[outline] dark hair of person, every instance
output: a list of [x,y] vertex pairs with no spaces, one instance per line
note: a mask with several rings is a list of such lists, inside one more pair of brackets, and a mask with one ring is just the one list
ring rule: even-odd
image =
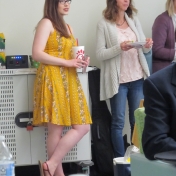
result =
[[67,30],[66,25],[65,23],[62,15],[58,14],[58,6],[59,0],[45,0],[43,15],[43,18],[42,19],[46,18],[50,20],[52,23],[54,28],[59,32],[61,36],[63,36],[67,38],[71,37],[70,36]]
[[[117,1],[115,0],[107,0],[107,6],[105,10],[103,11],[103,15],[105,18],[106,19],[110,21],[115,22],[116,20],[116,19],[118,12],[117,5]],[[132,1],[133,0],[130,0],[130,2],[129,6],[126,11],[127,15],[131,18],[133,18],[134,13],[137,13],[137,9],[133,6]]]

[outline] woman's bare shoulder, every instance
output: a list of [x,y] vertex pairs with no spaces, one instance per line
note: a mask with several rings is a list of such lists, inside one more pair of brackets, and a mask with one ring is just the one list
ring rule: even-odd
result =
[[43,27],[49,28],[52,32],[54,29],[53,25],[51,21],[52,20],[46,19],[48,18],[44,18],[40,20],[37,26],[37,28],[40,27],[38,28]]

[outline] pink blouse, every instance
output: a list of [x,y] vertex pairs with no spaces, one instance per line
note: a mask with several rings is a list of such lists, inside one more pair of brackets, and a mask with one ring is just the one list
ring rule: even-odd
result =
[[[143,78],[143,73],[142,68],[140,64],[138,54],[137,49],[133,48],[127,51],[122,51],[121,56],[120,78],[120,83],[125,83],[135,81],[140,79]],[[117,27],[118,35],[118,39],[119,43],[121,43],[125,41],[136,41],[137,39],[135,34],[131,29],[130,27],[129,27],[125,29],[121,29]]]

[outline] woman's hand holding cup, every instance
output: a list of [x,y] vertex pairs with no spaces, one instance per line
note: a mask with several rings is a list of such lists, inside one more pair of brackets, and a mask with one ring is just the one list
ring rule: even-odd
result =
[[86,69],[89,65],[90,61],[90,57],[88,55],[84,55],[84,56],[83,60],[87,63],[82,67],[82,73],[85,73],[86,71]]
[[75,46],[71,48],[73,49],[72,50],[73,58],[75,58],[71,60],[77,59],[77,61],[76,61],[77,63],[75,63],[76,68],[82,68],[82,72],[85,72],[86,71],[86,67],[88,66],[90,61],[90,57],[86,55],[85,54],[84,50],[84,46]]
[[87,63],[82,67],[86,67],[89,66],[90,61],[90,57],[88,55],[84,55],[83,60],[84,61]]
[[77,59],[73,58],[75,59],[67,60],[68,61],[67,64],[68,62],[67,67],[69,67],[82,68],[86,66],[87,65],[87,61],[85,61],[81,59]]

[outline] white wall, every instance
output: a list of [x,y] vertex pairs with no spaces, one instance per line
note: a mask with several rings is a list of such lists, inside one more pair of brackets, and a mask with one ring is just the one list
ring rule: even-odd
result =
[[134,4],[135,6],[138,10],[138,16],[140,21],[143,28],[144,33],[146,37],[151,37],[151,31],[154,20],[159,14],[165,11],[165,4],[166,0],[134,0]]
[[6,38],[6,55],[21,54],[31,54],[32,43],[34,34],[35,27],[37,23],[42,16],[42,13],[44,0],[0,0],[0,32],[3,32]]
[[[0,32],[4,32],[6,39],[6,55],[17,54],[31,54],[32,43],[34,34],[34,30],[37,23],[42,17],[43,10],[44,0],[0,0]],[[95,39],[96,25],[100,18],[101,18],[102,12],[106,5],[106,0],[72,0],[71,9],[70,14],[65,18],[67,22],[71,25],[74,31],[75,37],[79,39],[79,45],[85,45],[86,53],[91,56],[91,65],[99,67],[99,63],[95,57]],[[144,32],[147,37],[151,37],[151,27],[156,16],[164,10],[166,0],[134,0],[135,5],[139,12],[138,15],[142,25]]]

